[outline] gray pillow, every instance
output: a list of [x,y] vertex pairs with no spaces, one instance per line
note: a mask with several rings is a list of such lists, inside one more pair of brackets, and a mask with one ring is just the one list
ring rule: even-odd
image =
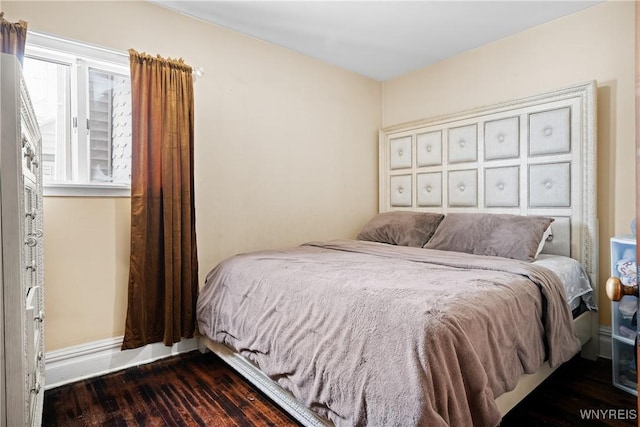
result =
[[379,242],[403,246],[422,247],[432,236],[444,216],[443,214],[402,211],[392,211],[378,214],[367,223],[357,237],[360,240]]
[[537,216],[525,216],[502,214],[464,213],[451,213],[446,216],[438,227],[432,238],[425,244],[423,248],[462,252],[480,255],[497,256],[527,261],[533,261],[545,232],[554,219]]

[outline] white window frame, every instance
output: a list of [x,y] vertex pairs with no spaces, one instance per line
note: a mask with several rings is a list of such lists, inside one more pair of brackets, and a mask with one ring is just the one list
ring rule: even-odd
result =
[[[78,102],[70,102],[71,116],[77,124],[71,127],[71,121],[67,124],[70,137],[70,145],[67,150],[65,141],[65,160],[56,158],[56,169],[63,168],[67,176],[71,173],[76,182],[43,182],[43,190],[44,196],[121,197],[130,197],[130,184],[106,183],[100,183],[90,182],[89,158],[88,119],[87,115],[89,102],[88,91],[78,86],[88,82],[89,68],[95,68],[119,74],[130,75],[128,53],[107,49],[28,30],[27,41],[25,51],[26,56],[67,65],[75,65],[70,67],[70,73],[83,73],[86,78],[80,79],[73,75],[70,79],[78,84],[71,84],[70,97]],[[78,108],[79,104],[83,104],[83,108]],[[79,159],[73,162],[72,158]]]

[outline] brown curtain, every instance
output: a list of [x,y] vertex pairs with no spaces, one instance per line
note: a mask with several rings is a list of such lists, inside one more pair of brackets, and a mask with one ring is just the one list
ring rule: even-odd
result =
[[0,12],[0,51],[3,53],[13,54],[17,56],[21,64],[23,63],[24,53],[27,34],[27,22],[21,20],[16,23],[10,23],[4,19],[4,12]]
[[166,59],[139,53],[132,49],[130,55],[132,100],[132,172],[131,195],[131,250],[127,314],[123,350],[161,341],[168,345],[193,336],[195,329],[195,307],[198,290],[198,271],[195,228],[193,165],[194,102],[192,69],[181,60]]

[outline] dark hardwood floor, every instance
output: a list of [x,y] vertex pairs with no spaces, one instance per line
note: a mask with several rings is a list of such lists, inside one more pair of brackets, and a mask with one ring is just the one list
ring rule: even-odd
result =
[[[579,426],[638,426],[636,396],[627,393],[613,386],[611,380],[612,375],[611,360],[601,359],[595,362],[578,357],[566,363],[502,419],[501,427],[538,426],[570,427]],[[585,411],[591,412],[591,419],[586,419]],[[594,417],[594,411],[598,411],[600,420]]]
[[[45,392],[43,426],[279,426],[297,426],[296,422],[291,419],[211,353],[190,352],[178,356],[103,376],[59,387]],[[611,386],[611,362],[605,359],[593,362],[577,357],[563,366],[505,417],[501,426],[637,426],[636,397]],[[592,420],[583,419],[580,412],[591,410]],[[596,413],[600,419],[593,419]]]
[[221,361],[218,357],[211,353],[204,354],[194,351],[188,353],[91,379],[59,387],[45,392],[43,418],[43,426],[219,426],[294,426],[298,425]]

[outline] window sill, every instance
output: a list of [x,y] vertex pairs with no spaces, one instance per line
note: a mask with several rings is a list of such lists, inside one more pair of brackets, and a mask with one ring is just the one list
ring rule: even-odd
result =
[[109,184],[45,184],[43,188],[43,195],[46,197],[130,197],[130,187],[125,185]]

